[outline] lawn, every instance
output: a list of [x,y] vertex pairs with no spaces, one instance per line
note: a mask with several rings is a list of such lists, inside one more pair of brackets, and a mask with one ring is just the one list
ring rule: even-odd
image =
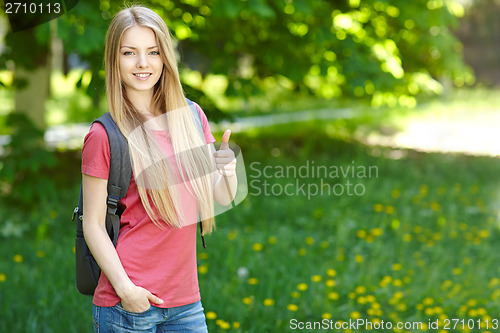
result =
[[[198,249],[200,289],[210,332],[310,332],[315,324],[318,331],[367,332],[370,324],[386,332],[494,332],[500,325],[500,304],[498,204],[500,200],[499,159],[452,154],[427,154],[414,151],[365,146],[337,135],[338,123],[310,122],[294,125],[281,125],[245,133],[233,133],[230,139],[241,146],[244,155],[249,194],[242,203],[217,218],[217,231],[206,239],[208,250]],[[0,237],[0,292],[0,332],[88,332],[92,330],[91,299],[78,294],[74,286],[74,227],[70,218],[77,196],[78,185],[76,181],[59,194],[60,202],[47,202],[28,213],[18,212],[12,216],[12,209],[0,205],[1,215],[18,222],[25,218],[29,227],[21,236]],[[397,330],[397,323],[417,325],[412,328]],[[355,320],[362,325],[358,327],[348,326]]]

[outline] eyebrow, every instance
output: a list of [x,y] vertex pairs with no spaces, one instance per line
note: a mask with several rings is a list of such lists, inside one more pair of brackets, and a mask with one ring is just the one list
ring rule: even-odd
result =
[[[136,47],[128,46],[123,46],[120,48],[124,48],[137,49]],[[151,49],[159,47],[155,45],[156,46],[151,46],[146,49]]]

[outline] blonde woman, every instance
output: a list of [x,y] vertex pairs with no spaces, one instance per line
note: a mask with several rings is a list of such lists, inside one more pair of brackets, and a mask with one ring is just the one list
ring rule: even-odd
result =
[[120,231],[116,249],[108,237],[105,226],[107,183],[111,156],[106,132],[100,123],[94,124],[85,139],[82,154],[84,233],[87,243],[102,271],[93,299],[94,328],[96,332],[207,332],[198,285],[196,255],[196,239],[198,215],[202,223],[204,235],[214,229],[214,201],[227,206],[233,199],[237,184],[235,172],[236,160],[233,152],[228,146],[230,131],[224,133],[220,150],[216,152],[206,116],[199,106],[195,104],[203,125],[203,133],[197,128],[182,91],[173,46],[167,26],[155,12],[142,6],[132,6],[121,11],[112,19],[106,36],[105,61],[107,92],[109,111],[129,144],[133,174],[128,193],[119,201],[123,209]]

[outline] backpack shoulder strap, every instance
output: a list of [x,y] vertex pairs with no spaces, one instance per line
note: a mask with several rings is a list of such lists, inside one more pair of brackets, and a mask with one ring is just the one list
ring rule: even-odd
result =
[[199,131],[202,138],[204,138],[203,129],[203,127],[201,117],[197,109],[195,103],[190,100],[186,98],[190,111],[191,110],[195,124]]
[[[191,110],[195,124],[195,125],[198,129],[200,135],[203,140],[205,140],[204,137],[203,125],[202,122],[201,117],[196,106],[192,101],[187,98],[186,99],[190,110]],[[199,223],[201,237],[202,241],[202,245],[204,249],[207,249],[204,238],[203,233],[203,228],[201,220]]]
[[127,140],[120,130],[108,111],[93,122],[98,122],[105,128],[108,138],[110,150],[110,167],[107,190],[108,190],[107,202],[106,227],[110,236],[113,235],[112,239],[115,246],[117,242],[120,225],[120,217],[118,211],[118,206],[119,200],[125,196],[128,190],[131,181],[132,171],[128,145]]

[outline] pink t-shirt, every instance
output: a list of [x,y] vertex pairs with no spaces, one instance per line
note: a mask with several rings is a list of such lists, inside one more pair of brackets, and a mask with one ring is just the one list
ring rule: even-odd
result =
[[[125,197],[119,202],[126,207],[121,216],[121,225],[116,249],[126,273],[135,285],[145,288],[165,302],[158,306],[166,308],[186,305],[200,300],[197,273],[196,248],[198,208],[197,201],[188,191],[184,184],[177,185],[182,205],[182,211],[187,222],[185,227],[179,229],[170,227],[166,225],[161,229],[152,222],[142,205],[134,178],[133,176],[129,188]],[[82,153],[82,173],[103,179],[108,179],[110,164],[110,155],[109,144],[106,132],[101,124],[95,122],[85,138]],[[115,306],[120,300],[107,277],[102,273],[97,287],[94,294],[93,303],[98,306]],[[216,141],[211,133],[206,116],[199,106],[195,104],[201,117],[206,144]],[[157,137],[161,146],[171,157],[173,148],[166,130],[165,133],[158,133]]]

